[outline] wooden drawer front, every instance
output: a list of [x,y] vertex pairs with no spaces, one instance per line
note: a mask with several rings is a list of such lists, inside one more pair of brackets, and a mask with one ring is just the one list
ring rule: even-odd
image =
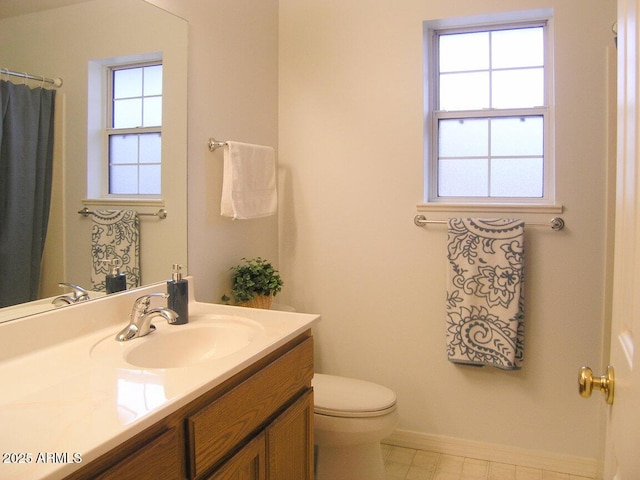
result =
[[150,442],[138,451],[114,465],[100,475],[87,477],[96,480],[138,480],[144,478],[174,480],[182,477],[181,468],[182,464],[180,454],[181,450],[179,446],[175,429],[171,429]]
[[187,419],[190,461],[190,474],[192,479],[200,476],[219,461],[233,448],[264,423],[300,391],[310,386],[313,373],[313,339],[309,338],[212,403]]

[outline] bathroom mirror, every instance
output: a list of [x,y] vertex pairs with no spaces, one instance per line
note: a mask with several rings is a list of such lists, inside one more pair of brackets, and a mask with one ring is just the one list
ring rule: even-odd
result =
[[[54,177],[50,218],[42,270],[41,297],[53,297],[66,292],[57,283],[70,282],[91,290],[91,218],[78,214],[81,209],[132,209],[145,214],[166,210],[166,218],[145,215],[140,217],[140,261],[142,284],[154,283],[170,277],[172,263],[183,264],[186,272],[187,252],[187,200],[186,196],[187,144],[187,80],[188,22],[144,0],[51,0],[47,2],[25,2],[21,0],[0,0],[0,68],[53,78],[63,78],[63,84],[56,94]],[[131,198],[88,198],[88,158],[90,106],[90,64],[141,57],[149,54],[161,55],[163,64],[162,191],[161,197]],[[29,308],[23,308],[9,307],[15,314],[0,311],[0,322],[30,314]]]

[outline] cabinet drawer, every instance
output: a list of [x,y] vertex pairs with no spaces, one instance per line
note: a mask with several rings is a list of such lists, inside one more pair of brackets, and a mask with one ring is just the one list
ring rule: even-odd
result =
[[181,463],[180,450],[175,429],[171,429],[150,442],[138,451],[114,465],[105,472],[98,476],[91,476],[95,480],[137,480],[143,478],[174,480],[181,477]]
[[196,478],[202,475],[280,410],[301,391],[310,386],[313,373],[313,340],[308,338],[301,343],[231,390],[209,405],[187,418],[187,425],[190,462],[190,478]]

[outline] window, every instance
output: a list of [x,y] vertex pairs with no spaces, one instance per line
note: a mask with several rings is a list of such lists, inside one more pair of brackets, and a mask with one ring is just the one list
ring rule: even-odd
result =
[[429,202],[518,203],[550,203],[553,199],[553,179],[551,149],[550,87],[546,19],[532,22],[460,27],[426,25],[427,65],[425,77],[426,109],[425,161],[427,174],[425,200]]
[[112,67],[108,69],[109,79],[108,87],[109,97],[108,120],[106,129],[108,150],[108,194],[113,195],[161,195],[161,137],[162,115],[162,63],[143,64]]

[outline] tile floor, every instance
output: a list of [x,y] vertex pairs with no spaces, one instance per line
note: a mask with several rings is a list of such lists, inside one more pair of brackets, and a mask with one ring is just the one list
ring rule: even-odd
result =
[[588,478],[532,468],[461,457],[382,444],[382,451],[385,462],[386,474],[386,480],[538,480],[594,480]]

